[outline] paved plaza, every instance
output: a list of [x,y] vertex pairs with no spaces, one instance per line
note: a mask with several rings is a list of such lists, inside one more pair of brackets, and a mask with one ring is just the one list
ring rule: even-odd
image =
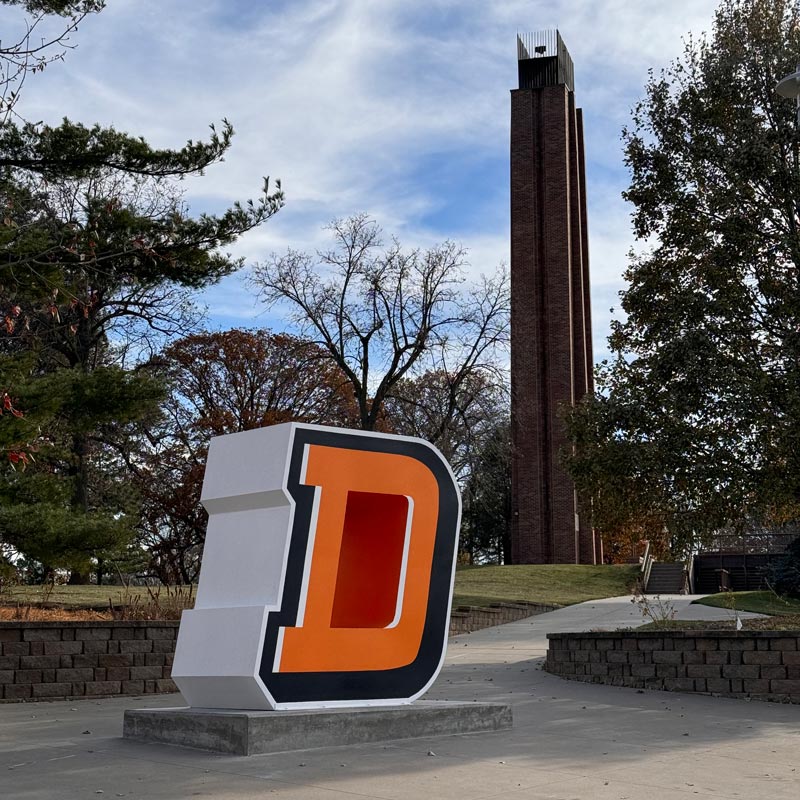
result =
[[[196,797],[223,800],[275,797],[309,800],[384,798],[391,800],[524,800],[674,800],[700,797],[783,800],[800,798],[800,707],[593,685],[559,679],[541,671],[548,632],[613,628],[641,623],[639,612],[625,597],[590,602],[450,640],[446,665],[428,698],[512,702],[515,722],[512,731],[313,750],[243,758],[214,755],[173,747],[148,745],[120,739],[124,709],[181,705],[179,696],[0,705],[0,797],[4,800],[69,800],[73,798],[118,797],[173,800]],[[689,605],[688,598],[674,598],[681,618],[729,617],[725,610]]]

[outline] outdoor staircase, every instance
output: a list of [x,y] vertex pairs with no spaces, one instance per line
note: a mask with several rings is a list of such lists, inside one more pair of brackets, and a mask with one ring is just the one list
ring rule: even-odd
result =
[[646,594],[679,594],[684,586],[684,573],[685,567],[683,563],[669,563],[654,561],[652,565],[645,589]]

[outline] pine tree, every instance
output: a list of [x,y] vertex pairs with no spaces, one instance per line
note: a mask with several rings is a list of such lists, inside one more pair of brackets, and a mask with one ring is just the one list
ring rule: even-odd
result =
[[[13,95],[13,110],[0,125],[0,321],[0,384],[6,409],[25,412],[23,418],[9,413],[0,418],[0,446],[16,464],[27,462],[27,471],[0,475],[0,539],[49,566],[69,567],[84,574],[89,560],[122,545],[132,532],[135,504],[115,461],[111,433],[154,413],[166,389],[142,364],[167,336],[187,332],[193,321],[188,292],[208,286],[242,265],[223,251],[241,235],[264,222],[282,206],[281,186],[270,192],[268,179],[258,200],[235,204],[222,214],[190,216],[182,200],[179,180],[198,175],[220,160],[231,145],[233,130],[227,120],[203,142],[190,141],[180,149],[153,149],[143,139],[101,126],[87,126],[65,119],[56,127],[20,121],[18,95]],[[49,0],[4,1],[36,14],[65,15],[72,30],[84,13],[100,10],[102,3]],[[0,49],[0,61],[14,62]],[[10,68],[2,76],[14,81]]]

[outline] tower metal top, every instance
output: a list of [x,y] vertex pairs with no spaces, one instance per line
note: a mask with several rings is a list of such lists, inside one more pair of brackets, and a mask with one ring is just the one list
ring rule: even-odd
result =
[[524,34],[517,34],[517,47],[519,82],[519,89],[531,89],[564,84],[572,92],[574,88],[574,66],[570,55],[557,29]]

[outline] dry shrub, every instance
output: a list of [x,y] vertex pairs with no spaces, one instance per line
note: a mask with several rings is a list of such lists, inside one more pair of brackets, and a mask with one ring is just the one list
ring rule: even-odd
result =
[[17,572],[13,565],[0,560],[0,598],[11,597],[11,588],[19,584],[19,577]]
[[109,608],[114,620],[179,620],[183,610],[193,608],[194,604],[194,589],[192,585],[186,586],[165,586],[147,587],[148,598],[144,598],[139,594],[133,594],[128,586],[120,593],[117,605],[109,598]]
[[42,588],[42,600],[38,603],[7,602],[5,606],[0,606],[0,621],[57,621],[61,622],[78,621],[100,621],[121,620],[126,621],[149,620],[179,620],[183,610],[194,606],[194,586],[167,586],[147,587],[147,596],[136,593],[126,586],[120,593],[116,602],[110,597],[107,610],[75,609],[56,607],[47,607],[53,590],[52,584],[45,584]]
[[656,628],[669,628],[676,615],[676,611],[673,602],[666,598],[662,598],[658,595],[648,595],[643,593],[640,586],[636,586],[631,602],[637,606],[645,619],[651,620],[650,624]]

